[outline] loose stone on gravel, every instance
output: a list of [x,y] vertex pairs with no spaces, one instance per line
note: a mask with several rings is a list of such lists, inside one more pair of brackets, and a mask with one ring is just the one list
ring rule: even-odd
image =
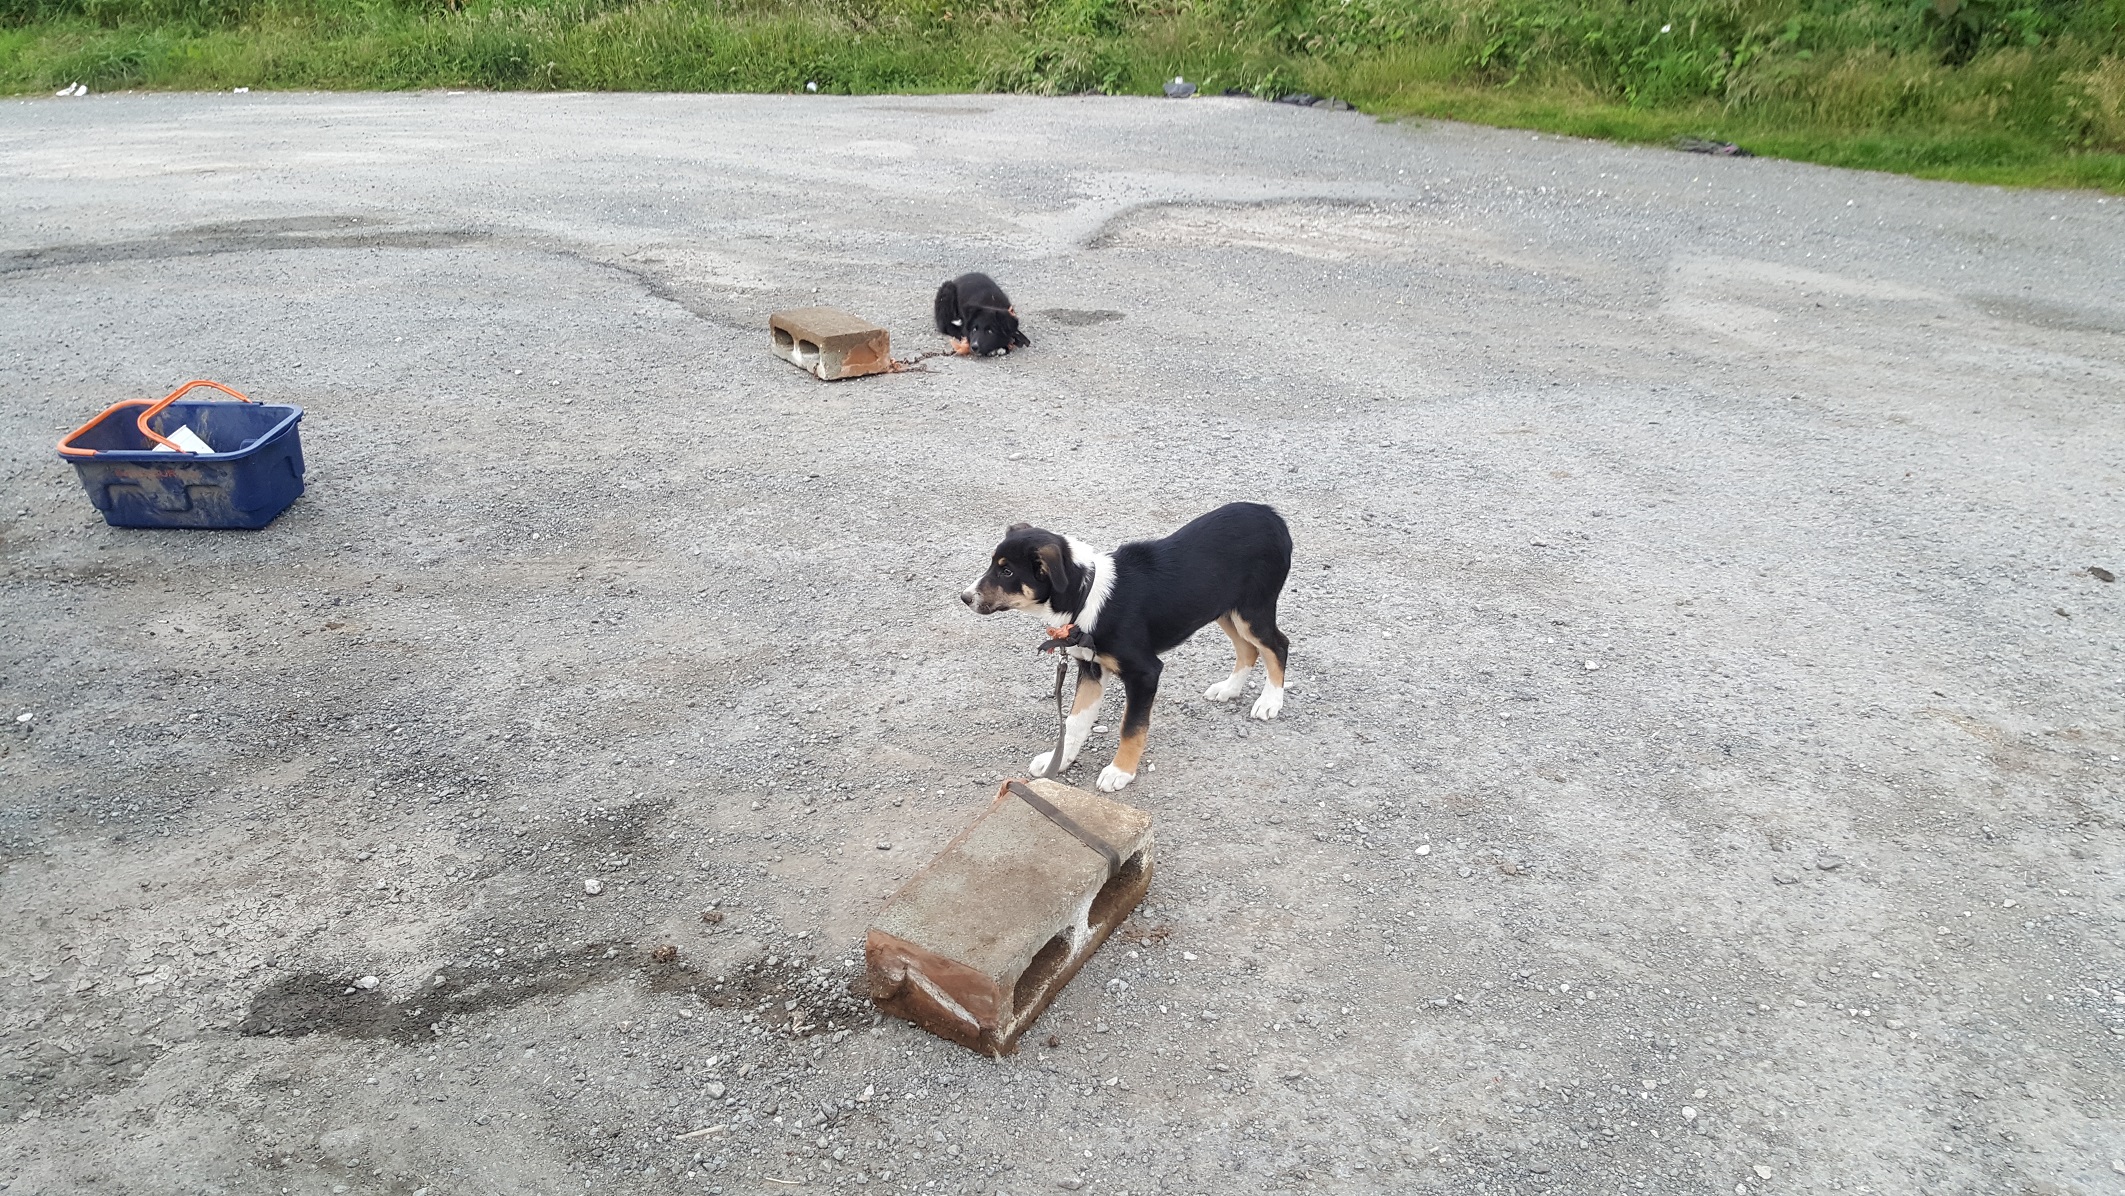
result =
[[604,890],[604,886],[600,880],[593,878],[588,878],[582,881],[582,889],[585,895],[594,896],[602,894]]

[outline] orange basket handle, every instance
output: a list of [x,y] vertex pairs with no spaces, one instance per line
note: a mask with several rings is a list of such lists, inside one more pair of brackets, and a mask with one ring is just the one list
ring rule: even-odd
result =
[[201,387],[209,387],[223,392],[242,402],[252,402],[247,396],[220,383],[202,379],[197,379],[186,383],[162,399],[145,408],[138,416],[136,422],[139,431],[150,440],[174,451],[184,451],[175,443],[155,432],[149,426],[149,419],[159,413],[189,391]]

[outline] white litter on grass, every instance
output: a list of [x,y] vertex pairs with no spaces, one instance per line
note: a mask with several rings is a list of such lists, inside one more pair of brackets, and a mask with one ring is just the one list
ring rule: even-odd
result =
[[247,87],[236,87],[232,89],[233,94],[248,94],[251,88]]
[[89,90],[86,85],[76,82],[55,92],[54,95],[60,97],[77,97],[89,95]]

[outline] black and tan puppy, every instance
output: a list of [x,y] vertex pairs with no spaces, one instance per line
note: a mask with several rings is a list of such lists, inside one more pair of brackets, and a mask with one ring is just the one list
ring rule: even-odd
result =
[[938,331],[953,340],[956,353],[980,356],[1007,354],[1013,347],[1030,347],[1030,342],[1020,330],[1018,319],[1007,295],[989,276],[981,273],[969,273],[941,284],[935,299],[934,312]]
[[[1109,554],[1029,524],[1014,524],[992,554],[989,567],[961,599],[982,615],[1008,609],[1035,611],[1055,630],[1073,626],[1091,642],[1064,649],[1079,661],[1075,705],[1065,724],[1062,769],[1075,762],[1095,719],[1107,672],[1119,675],[1127,700],[1118,751],[1096,782],[1100,791],[1117,791],[1134,780],[1145,748],[1152,709],[1163,666],[1159,657],[1214,621],[1232,641],[1236,659],[1232,674],[1206,691],[1211,700],[1228,701],[1242,693],[1257,657],[1264,661],[1268,679],[1251,715],[1265,721],[1281,713],[1289,642],[1277,627],[1277,605],[1290,568],[1293,547],[1287,524],[1270,506],[1235,502],[1203,515],[1164,539],[1125,543]],[[1035,776],[1047,773],[1050,753],[1043,753],[1030,766]]]

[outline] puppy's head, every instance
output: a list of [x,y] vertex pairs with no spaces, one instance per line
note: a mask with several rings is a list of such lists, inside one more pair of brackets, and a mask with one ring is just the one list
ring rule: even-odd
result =
[[1076,567],[1068,542],[1057,534],[1022,523],[1013,525],[991,554],[988,568],[961,596],[962,601],[984,616],[1007,609],[1047,611],[1057,593],[1070,593],[1075,587]]
[[1017,317],[1007,309],[985,307],[976,309],[968,319],[964,333],[974,356],[987,356],[1008,352],[1014,344],[1023,343]]

